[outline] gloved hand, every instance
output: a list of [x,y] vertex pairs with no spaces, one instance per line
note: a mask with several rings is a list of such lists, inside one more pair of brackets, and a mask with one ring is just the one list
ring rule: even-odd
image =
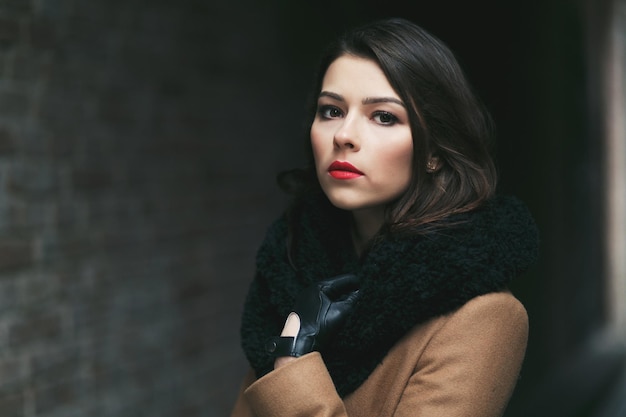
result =
[[358,288],[359,280],[357,276],[351,274],[347,274],[314,283],[304,289],[298,294],[293,311],[300,317],[300,328],[296,337],[273,337],[266,343],[266,350],[275,357],[286,356],[298,357],[310,352],[322,350],[337,328],[346,319],[346,314],[351,308],[358,295]]

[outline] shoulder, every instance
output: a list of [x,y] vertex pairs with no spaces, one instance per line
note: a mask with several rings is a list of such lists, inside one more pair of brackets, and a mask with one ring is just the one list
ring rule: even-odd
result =
[[474,297],[457,310],[451,313],[448,321],[461,321],[472,320],[478,323],[484,322],[488,327],[490,323],[502,323],[524,327],[528,327],[528,316],[527,311],[521,301],[514,296],[510,291],[497,291]]
[[426,322],[416,326],[401,339],[390,351],[391,356],[399,355],[403,361],[439,361],[448,353],[460,360],[475,355],[486,357],[500,356],[504,358],[510,355],[519,359],[523,358],[527,343],[529,327],[528,314],[523,304],[507,290],[478,296],[473,298],[457,309],[447,314],[433,318]]
[[528,338],[529,324],[527,311],[521,302],[508,291],[487,293],[473,298],[456,310],[440,318],[432,334],[427,351],[438,352],[442,346],[461,345],[468,355],[476,354],[484,358],[489,357],[516,358],[519,362],[524,356]]
[[350,399],[350,404],[370,404],[373,408],[380,399],[381,386],[387,387],[385,407],[393,408],[395,415],[441,415],[452,416],[471,415],[492,416],[501,415],[512,393],[520,372],[525,353],[528,329],[528,316],[523,304],[508,291],[490,293],[475,297],[454,311],[434,318],[413,328],[402,340],[393,347],[382,362],[362,386]]
[[402,369],[404,380],[403,391],[397,407],[397,415],[432,415],[460,416],[465,415],[498,416],[502,414],[518,380],[526,350],[528,327],[528,317],[523,304],[508,291],[490,293],[475,297],[453,312],[416,327],[400,349],[413,356],[412,363],[406,364]]
[[451,316],[462,316],[487,315],[490,317],[504,315],[508,318],[512,319],[516,317],[527,321],[527,312],[522,302],[518,299],[509,291],[497,291],[474,297],[457,310],[451,313]]
[[423,341],[426,337],[431,345],[434,340],[445,340],[448,336],[453,338],[480,336],[481,340],[491,335],[496,339],[505,339],[512,340],[525,346],[528,334],[529,322],[527,311],[522,302],[509,291],[497,291],[474,297],[458,308],[449,313],[434,318],[414,328],[404,337],[404,342],[411,344],[416,338]]

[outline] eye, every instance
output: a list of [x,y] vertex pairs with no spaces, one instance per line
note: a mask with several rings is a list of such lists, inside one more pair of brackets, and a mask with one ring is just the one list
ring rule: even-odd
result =
[[392,114],[388,112],[382,111],[378,111],[373,114],[373,119],[378,123],[382,125],[389,125],[387,126],[393,125],[398,122],[398,118]]
[[342,111],[338,108],[334,106],[327,105],[323,105],[323,106],[318,107],[318,111],[317,111],[320,117],[324,119],[330,119],[339,118],[343,116],[343,115]]

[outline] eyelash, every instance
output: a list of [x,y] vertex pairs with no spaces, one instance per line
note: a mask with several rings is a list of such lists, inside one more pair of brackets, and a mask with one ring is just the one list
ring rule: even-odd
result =
[[[384,111],[377,111],[372,114],[372,119],[376,120],[377,123],[384,126],[390,126],[394,125],[398,122],[398,118],[390,112]],[[327,120],[335,118],[339,116],[331,116],[329,112],[336,111],[343,115],[342,111],[338,108],[334,106],[328,105],[323,105],[318,108],[317,112],[319,116],[323,119]],[[390,121],[384,122],[380,120],[381,116],[384,117],[388,117]]]
[[321,118],[326,119],[332,119],[336,117],[337,116],[334,117],[329,115],[329,112],[334,111],[338,111],[336,112],[342,113],[341,110],[334,106],[328,105],[318,106],[318,110],[317,112]]
[[373,118],[379,118],[382,116],[388,117],[390,120],[387,122],[378,121],[382,125],[388,126],[392,126],[398,122],[398,118],[391,113],[390,112],[382,111],[378,111],[373,114]]

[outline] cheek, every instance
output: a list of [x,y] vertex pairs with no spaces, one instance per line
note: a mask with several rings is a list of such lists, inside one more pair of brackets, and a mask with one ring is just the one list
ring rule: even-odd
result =
[[405,151],[402,156],[401,165],[404,167],[405,171],[409,177],[411,176],[413,169],[413,150],[411,146],[410,148]]
[[395,149],[387,154],[385,159],[388,171],[393,172],[393,176],[399,181],[409,183],[413,168],[413,152],[412,141],[410,143]]

